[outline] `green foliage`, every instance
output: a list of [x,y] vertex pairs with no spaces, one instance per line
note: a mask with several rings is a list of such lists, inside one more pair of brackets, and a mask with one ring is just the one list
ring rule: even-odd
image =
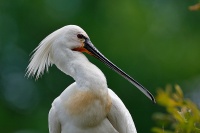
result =
[[173,91],[172,86],[168,85],[165,90],[162,89],[158,89],[156,99],[158,104],[165,107],[167,112],[168,113],[154,113],[153,117],[159,126],[152,128],[153,133],[200,133],[200,111],[196,105],[190,100],[189,99],[185,99],[183,93],[181,89],[178,85],[175,85],[175,91]]

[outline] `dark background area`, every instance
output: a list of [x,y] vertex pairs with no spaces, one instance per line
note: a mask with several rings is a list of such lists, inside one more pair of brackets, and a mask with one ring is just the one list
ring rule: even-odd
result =
[[[54,66],[37,81],[33,78],[29,78],[25,77],[25,71],[29,61],[31,51],[49,34],[57,29],[69,24],[73,24],[81,26],[89,35],[94,45],[109,59],[142,84],[155,95],[158,87],[165,87],[166,84],[179,84],[183,89],[186,96],[198,104],[200,103],[199,91],[200,83],[200,13],[189,11],[188,6],[195,4],[196,1],[188,0],[150,0],[125,0],[121,1],[65,0],[1,0],[0,3],[0,133],[48,133],[48,112],[54,99],[69,85],[74,82],[72,78],[64,74]],[[87,56],[91,62],[95,64],[103,71],[107,78],[109,87],[120,97],[132,115],[136,126],[139,133],[143,133],[150,132],[150,130],[155,124],[152,119],[152,112],[164,111],[158,105],[154,104],[132,85],[97,60],[92,57]]]

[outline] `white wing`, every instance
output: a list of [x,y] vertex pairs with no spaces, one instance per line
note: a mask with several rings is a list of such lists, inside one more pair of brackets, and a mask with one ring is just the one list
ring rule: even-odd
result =
[[61,133],[61,126],[58,120],[58,118],[54,107],[52,106],[51,110],[50,108],[49,117],[49,132],[52,133]]
[[137,133],[136,128],[134,124],[133,120],[129,112],[123,103],[117,95],[110,89],[109,88],[109,92],[108,90],[110,96],[112,100],[112,104],[111,109],[107,117],[108,117],[108,119],[115,129],[120,133]]

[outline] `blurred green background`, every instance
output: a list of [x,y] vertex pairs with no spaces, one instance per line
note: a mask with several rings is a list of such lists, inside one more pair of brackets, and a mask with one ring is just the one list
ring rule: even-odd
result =
[[[122,1],[66,0],[0,0],[0,133],[48,133],[48,112],[54,99],[70,84],[74,82],[72,78],[64,74],[54,66],[37,81],[33,79],[24,77],[26,68],[29,62],[30,54],[33,49],[49,34],[55,30],[69,24],[75,24],[80,26],[87,32],[95,46],[109,59],[142,84],[155,95],[157,87],[163,87],[168,83],[172,84],[177,83],[183,88],[185,95],[200,105],[200,39],[200,13],[189,11],[187,7],[194,4],[198,1],[186,0],[150,0],[124,0]],[[148,99],[132,85],[112,71],[103,64],[92,57],[86,56],[105,73],[108,81],[108,85],[122,100],[132,115],[136,126],[139,133],[145,133],[149,132],[154,123],[152,119],[152,113],[162,109]]]

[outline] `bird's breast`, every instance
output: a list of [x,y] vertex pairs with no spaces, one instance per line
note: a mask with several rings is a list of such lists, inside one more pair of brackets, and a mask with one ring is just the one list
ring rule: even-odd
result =
[[104,92],[94,93],[90,91],[78,91],[69,97],[67,101],[65,101],[65,107],[68,114],[75,120],[77,119],[79,124],[83,125],[86,124],[85,126],[91,126],[95,125],[99,123],[104,120],[107,114],[110,110],[111,104],[111,99],[108,94]]

